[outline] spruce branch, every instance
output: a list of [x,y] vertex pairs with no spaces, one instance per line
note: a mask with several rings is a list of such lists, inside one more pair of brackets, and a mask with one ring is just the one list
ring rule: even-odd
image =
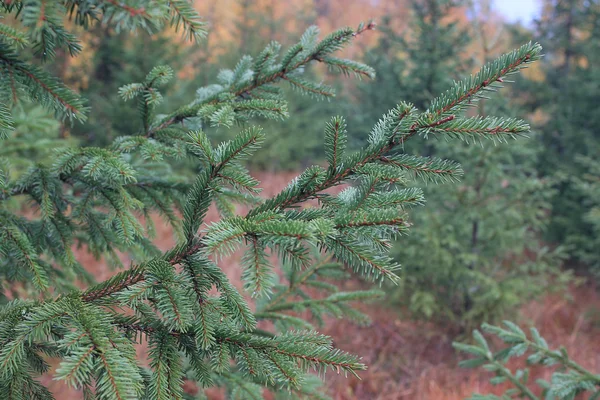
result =
[[466,105],[478,100],[487,92],[500,88],[504,78],[517,72],[541,57],[541,46],[537,43],[530,42],[509,53],[505,54],[481,68],[477,74],[471,76],[466,80],[455,83],[452,88],[431,102],[429,109],[422,116],[413,128],[424,128],[451,116],[464,109]]
[[41,103],[43,105],[54,109],[57,115],[79,120],[85,120],[85,115],[87,110],[82,99],[65,86],[59,81],[38,67],[22,62],[11,49],[0,43],[0,67],[16,81],[19,86],[25,88],[30,98]]
[[[255,205],[244,215],[236,215],[231,201],[252,202],[259,184],[242,165],[260,146],[265,137],[259,128],[249,127],[229,141],[213,147],[204,131],[171,126],[192,116],[215,126],[230,126],[258,116],[277,120],[288,115],[285,102],[275,83],[286,81],[311,93],[329,94],[329,88],[305,80],[301,69],[312,62],[321,62],[344,73],[373,76],[368,66],[331,56],[373,24],[338,30],[319,41],[315,27],[307,30],[298,43],[279,58],[279,46],[272,42],[255,60],[246,56],[231,70],[221,71],[217,85],[199,90],[197,100],[158,120],[154,112],[162,97],[158,89],[173,73],[168,67],[155,67],[142,82],[126,85],[119,91],[125,100],[137,98],[145,130],[139,136],[121,137],[109,148],[67,148],[56,155],[52,168],[37,165],[15,183],[3,178],[1,198],[25,195],[40,209],[40,219],[31,221],[2,212],[0,253],[7,263],[26,266],[39,290],[51,285],[67,264],[82,269],[68,250],[72,244],[88,244],[94,254],[116,257],[115,250],[140,250],[141,256],[128,269],[83,291],[73,290],[49,300],[10,304],[0,310],[0,365],[7,368],[0,376],[0,389],[9,384],[21,389],[30,383],[29,359],[37,371],[45,370],[40,343],[50,343],[64,360],[56,376],[89,392],[93,382],[98,398],[181,398],[183,377],[192,371],[201,384],[231,385],[230,389],[255,394],[263,386],[303,391],[309,369],[355,373],[366,368],[357,357],[334,348],[329,338],[312,331],[289,331],[290,327],[310,328],[312,324],[293,314],[305,309],[311,312],[311,320],[321,324],[325,313],[366,324],[368,318],[351,307],[352,303],[380,297],[382,292],[371,290],[343,292],[333,283],[354,273],[374,281],[397,281],[397,263],[387,255],[390,241],[409,227],[407,208],[424,203],[422,190],[404,187],[411,173],[434,179],[455,179],[462,172],[457,164],[442,160],[410,158],[401,152],[404,142],[412,136],[438,134],[453,137],[511,137],[528,129],[522,121],[460,118],[457,114],[462,104],[482,90],[480,79],[501,79],[535,57],[536,46],[502,58],[437,100],[438,107],[420,114],[411,104],[402,103],[383,116],[370,133],[367,148],[347,155],[345,121],[337,116],[325,127],[325,154],[329,167],[310,166],[277,195]],[[108,15],[119,26],[144,26],[174,20],[194,30],[195,16],[188,16],[182,2],[159,2],[156,8],[142,10],[141,2],[117,3],[107,0],[89,9],[83,1],[65,2],[82,20]],[[138,217],[147,216],[155,208],[172,221],[180,219],[183,233],[177,245],[164,253],[152,246]],[[165,157],[194,156],[200,169],[191,183],[171,182],[153,170]],[[256,313],[220,267],[217,258],[242,246],[247,247],[242,261],[244,288],[256,297]],[[150,371],[137,366],[134,344],[146,336],[150,344]],[[215,201],[224,217],[202,229],[209,207]],[[271,254],[283,261],[281,280],[270,265]],[[353,185],[336,196],[323,192],[339,184]],[[274,322],[273,332],[257,328],[257,318]],[[45,94],[57,108],[68,108],[51,94]],[[313,208],[300,208],[311,198],[319,200]],[[30,80],[21,84],[40,87],[38,82]],[[61,260],[58,268],[45,259]],[[10,70],[18,77],[16,60]],[[171,3],[177,8],[164,14]]]
[[14,122],[9,108],[3,101],[0,105],[0,139],[6,139],[13,130],[14,128]]
[[[293,340],[288,336],[283,336],[270,339],[255,337],[251,335],[220,331],[222,332],[217,332],[217,341],[221,341],[232,345],[241,349],[252,349],[265,354],[278,354],[282,355],[288,359],[300,362],[306,371],[310,368],[314,368],[323,373],[328,369],[335,369],[338,373],[341,371],[357,374],[353,371],[363,370],[366,368],[356,357],[336,349],[331,349],[329,342],[324,346],[314,346],[314,342],[306,342],[305,337],[311,340],[313,336],[308,332],[307,334],[301,333]],[[293,387],[294,381],[289,382]]]
[[[144,272],[146,266],[143,264],[131,267],[127,270],[117,274],[107,281],[92,287],[82,293],[82,300],[88,302],[92,302],[114,294],[145,279]],[[172,265],[178,264],[186,258],[199,252],[203,246],[201,242],[196,242],[184,247],[177,247],[166,253],[164,258]]]
[[181,26],[187,35],[189,41],[193,40],[198,41],[202,39],[206,36],[205,24],[200,18],[191,4],[185,0],[174,0],[169,3],[172,13],[171,25],[175,25],[176,32]]
[[24,48],[28,46],[29,41],[26,35],[18,30],[10,26],[0,23],[0,38],[15,48]]
[[390,164],[412,173],[416,177],[426,182],[433,181],[457,181],[464,173],[460,165],[453,161],[427,157],[420,157],[408,154],[398,154],[391,156],[381,156],[380,161],[385,164]]
[[339,260],[343,260],[353,267],[356,272],[376,282],[381,282],[385,279],[397,284],[399,279],[395,272],[401,267],[394,260],[387,256],[374,254],[371,248],[364,245],[358,241],[351,238],[341,237],[327,239],[324,244],[334,253]]
[[[228,87],[224,87],[221,91],[212,95],[209,99],[192,103],[182,107],[164,118],[147,132],[146,136],[151,137],[160,131],[191,117],[195,117],[202,108],[208,105],[218,105],[223,94],[242,100],[246,96],[251,95],[259,88],[282,80],[286,80],[302,89],[319,95],[330,96],[332,91],[325,86],[309,83],[297,75],[297,71],[314,61],[327,63],[327,59],[322,58],[326,55],[339,50],[354,38],[363,33],[374,28],[373,24],[369,24],[355,31],[350,28],[345,28],[332,33],[318,43],[311,42],[318,35],[318,30],[314,27],[309,28],[303,37],[303,41],[297,45],[292,47],[284,57],[278,69],[262,76],[258,73],[253,80],[237,85],[235,81]],[[269,45],[267,50],[259,55],[259,59],[264,61],[267,54],[274,51],[273,45]],[[333,59],[331,63],[336,63],[338,59]]]
[[[388,113],[378,124],[373,131],[370,138],[371,146],[364,151],[348,159],[343,170],[335,172],[330,172],[323,182],[308,191],[296,186],[290,186],[274,198],[269,200],[262,205],[251,210],[248,215],[269,210],[283,209],[316,196],[322,191],[337,185],[352,175],[357,167],[362,167],[386,156],[389,152],[402,145],[409,139],[418,134],[425,135],[433,129],[443,129],[444,125],[450,123],[457,117],[453,114],[448,116],[448,111],[460,111],[454,108],[460,106],[468,99],[473,97],[482,90],[489,90],[490,82],[495,81],[518,71],[526,65],[540,58],[541,46],[537,44],[529,43],[514,51],[500,57],[495,61],[484,66],[478,73],[467,80],[456,84],[454,88],[432,101],[432,107],[418,117],[414,116],[415,112],[411,105],[403,104]],[[508,129],[501,126],[490,127],[490,119],[478,119],[479,126],[483,125],[484,133],[490,134],[505,133],[511,134],[524,132],[528,127],[517,121],[507,123]],[[406,121],[410,123],[407,127]]]
[[325,131],[325,137],[324,141],[325,145],[327,161],[328,161],[331,169],[336,170],[340,161],[344,155],[347,139],[346,128],[346,124],[343,118],[339,117],[334,117],[331,122],[327,124]]
[[447,136],[464,139],[475,138],[486,138],[495,141],[506,141],[506,138],[515,138],[529,131],[531,127],[523,121],[515,119],[504,119],[492,117],[475,117],[473,118],[457,118],[441,125],[430,128],[426,133],[439,134],[443,134]]

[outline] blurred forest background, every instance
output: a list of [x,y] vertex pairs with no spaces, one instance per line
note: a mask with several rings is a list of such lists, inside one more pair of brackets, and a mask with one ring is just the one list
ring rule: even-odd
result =
[[[136,106],[119,100],[118,87],[141,80],[154,65],[170,65],[179,75],[165,92],[167,110],[194,99],[196,88],[215,82],[220,67],[232,67],[241,54],[258,54],[272,38],[287,46],[311,24],[319,25],[323,32],[373,18],[378,29],[360,38],[347,54],[374,67],[378,75],[374,81],[332,80],[330,71],[316,68],[305,72],[336,87],[338,96],[328,102],[316,102],[290,92],[290,119],[284,123],[258,121],[268,134],[267,147],[249,161],[268,195],[276,193],[298,170],[324,158],[322,128],[332,115],[345,115],[353,137],[365,138],[383,111],[406,99],[422,109],[454,80],[466,76],[487,61],[527,41],[540,41],[546,56],[517,79],[518,83],[492,100],[480,102],[472,113],[520,117],[532,123],[532,135],[507,144],[446,142],[434,140],[410,142],[412,152],[457,160],[466,172],[460,181],[426,188],[427,207],[415,208],[411,233],[397,242],[395,254],[403,266],[401,285],[387,288],[389,295],[384,304],[367,304],[362,307],[372,319],[372,327],[357,327],[347,322],[327,321],[324,332],[336,338],[336,346],[363,356],[370,369],[358,380],[330,375],[327,384],[332,397],[342,399],[463,399],[475,392],[495,392],[484,372],[460,371],[451,341],[464,338],[483,322],[497,322],[508,317],[524,325],[535,324],[554,346],[564,344],[574,359],[594,371],[600,371],[600,295],[596,286],[600,273],[600,89],[600,3],[586,0],[539,0],[540,12],[528,26],[505,21],[489,0],[458,1],[434,0],[197,0],[195,6],[209,24],[209,37],[196,46],[183,41],[177,33],[126,35],[101,26],[82,33],[85,48],[79,58],[60,57],[49,67],[71,87],[83,94],[94,111],[84,124],[60,125],[41,108],[26,105],[19,111],[16,136],[21,139],[41,130],[46,138],[25,147],[22,140],[4,141],[0,156],[50,157],[59,137],[87,145],[104,145],[139,130]],[[99,278],[108,277],[112,272],[89,257],[81,260]],[[211,138],[221,141],[234,135],[236,131],[205,127]],[[158,246],[166,249],[172,242],[171,232],[158,226]],[[237,260],[233,256],[229,273],[235,279]],[[193,174],[183,162],[178,173]],[[363,285],[356,280],[347,286]]]

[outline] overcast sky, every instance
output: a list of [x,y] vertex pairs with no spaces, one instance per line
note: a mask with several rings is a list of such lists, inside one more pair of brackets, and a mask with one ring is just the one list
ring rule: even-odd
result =
[[540,5],[538,0],[495,0],[495,8],[504,15],[511,21],[515,22],[519,20],[525,24],[527,24],[539,13]]

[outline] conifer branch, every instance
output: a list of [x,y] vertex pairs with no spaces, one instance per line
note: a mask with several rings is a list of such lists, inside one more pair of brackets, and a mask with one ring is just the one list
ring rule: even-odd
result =
[[12,27],[8,26],[4,24],[0,24],[0,37],[7,41],[11,46],[19,48],[24,48],[29,44],[29,40],[27,39],[26,35]]
[[0,106],[0,140],[7,138],[14,128],[14,122],[12,117],[11,112],[7,105],[1,101]]
[[198,41],[205,37],[207,33],[204,28],[205,24],[200,19],[191,4],[184,0],[174,0],[170,2],[173,16],[170,24],[175,25],[176,32],[181,24],[185,31],[187,29],[188,40],[192,41],[193,40]]
[[[145,279],[144,273],[145,267],[144,263],[139,265],[131,267],[129,270],[117,274],[107,281],[92,287],[85,291],[82,295],[82,300],[88,302],[92,302],[114,294],[123,290]],[[182,249],[178,247],[173,249],[167,253],[167,261],[172,265],[176,265],[182,262],[185,258],[200,252],[204,245],[200,242],[190,244],[190,245]]]
[[19,84],[27,88],[29,96],[33,99],[53,108],[58,115],[64,115],[71,119],[85,120],[85,114],[88,110],[84,105],[83,100],[55,78],[51,76],[37,67],[25,63],[19,60],[16,54],[0,43],[0,64],[15,80],[19,79]]
[[[323,182],[308,192],[299,187],[294,193],[289,189],[249,212],[249,216],[268,210],[283,209],[316,196],[319,192],[340,184],[344,180],[353,174],[355,169],[379,159],[394,149],[402,145],[410,138],[420,133],[425,135],[433,128],[437,129],[454,120],[456,115],[446,115],[447,112],[464,103],[466,99],[471,98],[485,88],[489,88],[492,77],[496,81],[511,73],[516,72],[525,65],[538,59],[542,47],[538,44],[529,43],[485,66],[474,76],[463,82],[457,83],[454,88],[433,101],[431,108],[420,116],[405,132],[401,131],[403,123],[412,112],[411,107],[403,105],[387,114],[394,120],[393,125],[382,120],[380,129],[384,131],[372,140],[380,140],[369,148],[362,154],[358,154],[359,159],[350,159],[347,167],[341,171],[329,174]],[[527,127],[510,122],[508,133],[519,133],[525,131]],[[501,132],[504,128],[500,127],[486,128],[486,133],[496,134]],[[491,120],[483,120],[485,125],[489,124]],[[470,93],[467,97],[464,93]]]
[[541,46],[537,43],[530,42],[511,52],[503,55],[494,61],[485,65],[477,74],[473,75],[468,79],[457,83],[450,89],[432,102],[430,108],[423,115],[415,126],[415,128],[423,128],[443,119],[449,117],[448,113],[453,112],[455,113],[465,108],[465,105],[481,98],[482,93],[495,90],[507,75],[512,74],[527,66],[541,57]]
[[[326,63],[329,61],[340,64],[337,58],[331,60],[323,58],[325,55],[339,50],[350,41],[359,35],[374,28],[374,24],[368,24],[355,31],[349,28],[342,29],[329,35],[317,44],[303,43],[296,45],[290,49],[279,69],[264,76],[256,75],[255,79],[239,86],[232,85],[221,90],[220,94],[229,93],[232,97],[241,99],[245,96],[251,95],[256,89],[272,83],[276,83],[280,80],[286,80],[295,85],[299,86],[304,90],[326,96],[331,96],[331,91],[324,86],[315,86],[302,80],[295,72],[314,61]],[[152,137],[158,132],[191,117],[195,117],[202,108],[208,105],[219,105],[219,93],[215,93],[208,100],[193,103],[182,107],[161,120],[158,124],[145,133],[147,137]],[[307,53],[304,57],[300,57],[303,53]]]
[[[213,147],[206,133],[172,125],[195,116],[209,125],[229,127],[259,117],[278,120],[288,116],[287,104],[277,83],[286,82],[311,95],[332,96],[331,88],[308,80],[302,73],[305,66],[317,61],[345,74],[373,77],[373,70],[361,63],[332,56],[358,35],[374,27],[370,24],[336,31],[319,41],[317,28],[309,28],[297,43],[279,58],[280,45],[271,42],[255,60],[245,55],[232,70],[224,70],[216,77],[219,83],[199,90],[197,100],[159,119],[155,108],[163,99],[159,89],[173,74],[167,66],[154,67],[142,81],[123,86],[119,91],[124,100],[136,99],[144,128],[140,135],[119,137],[109,148],[66,148],[57,153],[52,166],[36,165],[14,183],[2,170],[0,200],[23,195],[41,212],[32,220],[2,211],[0,251],[3,273],[16,275],[12,269],[26,267],[25,288],[30,289],[30,280],[40,294],[46,287],[56,286],[57,298],[41,301],[13,302],[0,310],[1,364],[0,389],[9,384],[18,392],[33,378],[27,363],[45,351],[40,346],[46,343],[63,361],[56,376],[90,393],[93,381],[98,399],[155,398],[182,398],[182,380],[189,366],[201,384],[230,385],[248,393],[260,393],[262,385],[277,390],[290,387],[302,393],[311,393],[306,374],[311,367],[322,373],[328,369],[353,373],[366,368],[357,357],[335,349],[329,338],[312,331],[294,331],[289,328],[310,328],[313,321],[322,325],[324,313],[366,324],[369,318],[353,308],[351,303],[381,297],[380,291],[342,292],[334,282],[355,273],[375,281],[396,281],[397,264],[388,254],[391,240],[409,227],[407,208],[424,204],[422,190],[405,187],[410,173],[433,179],[455,179],[462,172],[457,164],[440,160],[411,158],[401,153],[403,142],[416,135],[442,134],[454,137],[511,137],[529,129],[522,121],[459,117],[458,110],[493,84],[535,58],[538,47],[532,45],[500,59],[432,103],[431,109],[421,114],[410,104],[402,103],[388,113],[374,126],[365,149],[346,155],[346,123],[340,116],[325,127],[325,154],[329,167],[310,166],[280,193],[251,208],[247,215],[236,215],[233,202],[253,203],[259,185],[242,163],[255,152],[265,138],[260,129],[250,126],[230,141]],[[190,37],[201,35],[202,24],[187,1],[156,1],[156,7],[145,7],[142,1],[131,2],[66,0],[43,10],[27,2],[31,12],[21,18],[25,29],[40,21],[60,39],[51,44],[36,43],[42,50],[62,46],[76,53],[77,42],[55,18],[63,4],[83,27],[99,17],[119,28],[158,28],[167,21],[183,27]],[[15,47],[25,45],[19,34],[0,27],[0,68],[10,72],[2,83],[8,94],[25,88],[31,97],[72,118],[83,118],[83,102],[56,80],[19,59]],[[63,276],[83,271],[69,248],[74,244],[86,244],[96,257],[104,256],[118,263],[116,250],[131,251],[137,260],[126,270],[83,291],[74,290]],[[146,233],[154,228],[149,220],[144,227],[139,217],[150,218],[150,210],[157,210],[183,230],[179,243],[164,254],[153,246]],[[212,256],[230,253],[244,244],[247,248],[242,260],[244,288],[260,299],[255,313]],[[193,182],[173,182],[161,176],[168,168],[165,158],[194,156],[199,170]],[[145,335],[150,342],[150,371],[137,366],[134,344]],[[224,217],[201,230],[213,200]],[[8,104],[0,109],[0,127],[5,135],[12,126]],[[273,255],[283,262],[281,284],[269,260]],[[328,188],[349,182],[353,185],[337,195],[324,193]],[[257,318],[273,321],[274,329],[257,329]],[[293,313],[305,309],[311,311],[310,323]],[[309,199],[318,199],[316,207],[300,208]],[[33,362],[36,372],[47,368],[41,361]],[[9,13],[19,8],[3,5]]]
[[460,165],[454,161],[425,157],[420,157],[407,154],[398,154],[393,156],[381,156],[380,161],[385,164],[389,164],[411,172],[417,177],[426,181],[446,180],[451,181],[457,181],[464,173]]

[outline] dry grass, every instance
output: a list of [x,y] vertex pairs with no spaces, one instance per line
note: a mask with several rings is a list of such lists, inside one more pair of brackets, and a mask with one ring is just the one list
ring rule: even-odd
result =
[[[437,327],[401,320],[394,310],[376,305],[365,308],[374,320],[372,327],[354,328],[344,321],[332,321],[324,331],[335,338],[336,345],[346,350],[362,355],[369,366],[369,370],[361,374],[362,380],[330,376],[328,382],[331,394],[337,399],[422,400],[452,400],[465,399],[475,392],[500,394],[505,387],[492,387],[488,381],[491,375],[481,370],[463,370],[456,367],[458,359],[451,346],[451,340]],[[521,326],[535,325],[553,348],[562,344],[567,347],[572,358],[593,371],[600,371],[600,355],[597,350],[600,339],[600,330],[594,316],[600,309],[600,297],[596,288],[589,286],[572,288],[567,295],[549,295],[539,301],[527,304],[521,311]],[[539,378],[549,379],[551,370],[534,369],[530,378],[532,382]],[[521,361],[509,364],[513,368],[521,368],[525,365]]]
[[[402,320],[396,311],[379,303],[360,306],[374,319],[370,327],[358,327],[342,320],[329,320],[323,331],[334,338],[335,346],[363,356],[370,369],[360,374],[362,379],[346,378],[330,372],[327,376],[327,391],[336,399],[425,400],[454,400],[463,399],[475,392],[486,393],[498,393],[499,387],[493,387],[488,383],[489,375],[481,371],[461,370],[456,367],[458,360],[451,346],[451,340],[437,327]],[[595,371],[600,371],[600,354],[597,350],[600,339],[600,325],[593,320],[600,321],[600,296],[594,287],[571,288],[570,297],[551,294],[539,301],[528,304],[521,310],[521,325],[536,325],[552,346],[564,344],[573,358],[585,366]],[[83,249],[76,252],[77,259],[99,280],[104,280],[114,274],[104,263],[96,261]],[[262,174],[255,175],[261,180],[265,196],[273,195],[288,183],[294,174]],[[40,378],[59,399],[82,399],[81,393],[69,389],[61,382],[52,381],[50,375]],[[241,271],[239,267],[239,255],[234,255],[220,264],[234,283],[241,288]],[[157,219],[157,232],[156,243],[162,250],[174,245],[174,238],[169,228]],[[211,390],[208,397],[214,400],[223,399],[221,391]],[[536,371],[531,378],[548,377],[549,371]],[[146,359],[146,346],[139,346],[138,353],[141,359]],[[217,220],[217,212],[211,208],[207,221]],[[193,393],[197,388],[186,383],[186,389]],[[348,285],[360,285],[356,281]],[[122,259],[127,264],[130,260]]]

